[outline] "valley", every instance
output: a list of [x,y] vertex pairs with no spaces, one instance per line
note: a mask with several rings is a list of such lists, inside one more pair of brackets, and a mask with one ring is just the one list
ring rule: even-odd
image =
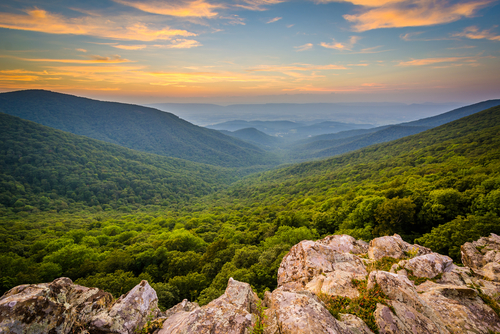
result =
[[[499,209],[500,189],[500,107],[491,101],[452,111],[437,118],[389,127],[351,130],[319,136],[320,140],[303,139],[294,159],[310,159],[311,155],[324,159],[293,164],[286,157],[284,146],[277,152],[274,145],[288,145],[258,131],[242,131],[241,136],[255,143],[228,140],[228,136],[196,127],[196,131],[238,146],[218,164],[207,155],[191,160],[139,151],[55,128],[69,126],[71,117],[83,117],[81,128],[102,137],[104,121],[92,123],[92,119],[104,116],[70,113],[66,120],[60,112],[50,127],[1,113],[0,240],[1,293],[19,284],[47,282],[62,276],[70,278],[80,285],[98,287],[118,297],[145,279],[157,291],[160,308],[166,309],[185,299],[204,305],[223,294],[229,277],[249,283],[262,299],[265,291],[276,289],[278,267],[292,246],[303,240],[316,240],[331,234],[347,234],[366,241],[397,233],[407,242],[420,244],[460,262],[460,245],[500,231]],[[51,120],[48,106],[27,115]],[[137,121],[119,125],[129,133],[143,130],[131,126]],[[335,156],[327,157],[317,153],[331,150]],[[15,107],[19,115],[30,108]],[[9,105],[4,99],[1,104],[3,113]],[[204,144],[219,147],[219,141],[208,142]]]

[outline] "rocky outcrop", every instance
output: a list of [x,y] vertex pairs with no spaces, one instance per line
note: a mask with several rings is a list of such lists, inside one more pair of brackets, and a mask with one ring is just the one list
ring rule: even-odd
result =
[[0,333],[32,334],[39,333],[121,333],[130,334],[141,328],[146,321],[148,313],[154,316],[158,313],[156,292],[151,288],[147,282],[143,281],[131,291],[114,302],[111,294],[95,288],[88,288],[74,284],[69,278],[59,278],[50,283],[18,286],[7,292],[0,300]]
[[165,321],[162,328],[158,333],[161,334],[186,334],[190,333],[209,334],[245,334],[255,320],[253,315],[256,311],[257,304],[259,300],[257,296],[252,290],[249,284],[236,281],[230,278],[225,292],[222,296],[202,307],[196,306],[190,311],[181,310],[169,316]]
[[22,285],[9,290],[0,300],[0,333],[32,334],[39,333],[61,333],[80,332],[90,320],[94,316],[111,305],[113,299],[110,294],[96,288],[88,288],[74,284],[69,278],[59,278],[50,283],[46,283],[31,285]]
[[[346,334],[396,333],[471,334],[500,332],[500,236],[493,235],[462,245],[462,259],[466,267],[455,266],[449,257],[435,253],[424,247],[407,243],[398,235],[382,237],[372,240],[369,244],[346,235],[332,236],[316,241],[305,240],[292,247],[281,263],[278,273],[278,288],[272,292],[266,292],[264,300],[260,301],[249,285],[230,278],[224,295],[201,307],[186,300],[163,313],[158,310],[156,292],[144,281],[114,302],[110,295],[98,289],[85,288],[74,284],[68,278],[60,278],[51,283],[19,286],[11,290],[0,299],[0,333],[132,333],[142,331],[159,334],[222,333],[247,334],[255,323],[263,319],[266,334],[311,333]],[[263,305],[267,308],[263,312],[258,305]]]
[[104,310],[100,312],[91,319],[90,326],[90,331],[101,333],[126,333],[131,334],[141,329],[144,325],[148,318],[153,319],[157,317],[159,313],[158,304],[158,299],[155,291],[144,279],[140,284],[136,286],[130,291],[118,299],[109,310]]

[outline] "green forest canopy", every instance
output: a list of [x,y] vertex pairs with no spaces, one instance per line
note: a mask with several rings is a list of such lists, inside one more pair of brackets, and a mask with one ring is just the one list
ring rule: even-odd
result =
[[[419,134],[325,160],[300,164],[252,175],[231,185],[234,178],[216,187],[217,182],[206,179],[207,191],[200,190],[196,197],[176,202],[155,202],[154,198],[143,198],[139,206],[132,206],[130,212],[124,212],[116,205],[105,209],[101,203],[66,201],[68,208],[40,207],[34,210],[3,204],[0,225],[0,286],[3,292],[18,284],[48,281],[60,276],[68,276],[80,284],[100,287],[118,296],[131,288],[142,279],[147,279],[158,292],[161,307],[167,308],[186,298],[205,304],[222,293],[229,277],[250,283],[259,294],[276,287],[276,273],[282,258],[294,244],[304,239],[316,239],[333,233],[346,233],[365,240],[384,235],[397,233],[410,242],[416,242],[452,257],[456,262],[460,262],[459,245],[490,233],[500,233],[500,124],[500,106],[479,113]],[[37,193],[30,184],[17,181],[24,176],[22,167],[7,172],[2,165],[2,172],[36,199]],[[212,176],[224,178],[225,173],[215,169]],[[67,198],[67,194],[56,191],[58,198]],[[58,186],[59,179],[55,179],[54,187]],[[71,209],[80,202],[78,210]],[[159,167],[141,160],[146,165]]]

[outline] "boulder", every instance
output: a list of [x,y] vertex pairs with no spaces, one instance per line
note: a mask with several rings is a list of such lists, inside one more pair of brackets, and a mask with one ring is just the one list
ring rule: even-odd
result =
[[365,275],[361,275],[343,271],[336,271],[326,274],[317,276],[306,285],[305,289],[316,294],[325,294],[331,296],[336,295],[351,298],[359,297],[359,293],[352,281],[355,279],[361,280],[365,279]]
[[158,299],[155,290],[144,280],[130,291],[118,299],[109,310],[103,310],[92,318],[90,325],[91,331],[95,331],[101,333],[126,333],[131,334],[141,330],[145,323],[149,320],[155,319],[159,313],[158,304]]
[[394,233],[394,236],[386,236],[377,238],[370,241],[368,251],[368,255],[370,259],[375,260],[379,260],[385,257],[391,257],[397,259],[403,259],[407,257],[409,253],[414,252],[418,256],[428,254],[433,252],[429,249],[419,245],[412,245],[406,242],[398,235]]
[[374,332],[365,324],[363,320],[356,316],[351,314],[340,314],[339,317],[340,317],[339,324],[342,328],[347,329],[348,329],[354,334],[374,334]]
[[266,319],[264,333],[269,334],[308,334],[312,333],[319,334],[323,333],[328,334],[353,334],[347,326],[341,326],[339,322],[334,318],[313,293],[306,291],[289,291],[282,287],[277,289],[271,294],[267,294],[265,300],[268,308],[265,312]]
[[433,278],[440,274],[447,272],[451,272],[454,268],[453,261],[450,257],[434,253],[424,255],[418,256],[409,260],[403,260],[398,263],[399,267],[406,269],[411,271],[414,276],[419,277]]
[[461,246],[461,250],[462,262],[464,265],[473,269],[480,269],[487,264],[492,262],[499,263],[500,261],[500,236],[492,233],[489,237],[482,237],[478,240],[473,242],[468,242]]
[[331,249],[338,252],[356,254],[366,254],[368,251],[368,243],[361,240],[357,240],[351,236],[347,235],[331,235],[333,236],[328,236],[323,239],[316,241],[317,243],[322,244],[327,246]]
[[255,321],[254,316],[259,299],[252,290],[249,284],[240,282],[230,278],[224,294],[203,307],[199,307],[195,304],[193,310],[189,311],[181,310],[169,316],[158,333],[161,334],[185,334],[189,333],[210,334],[220,334],[224,333],[233,334],[244,334],[252,325]]
[[278,286],[282,286],[291,282],[295,289],[299,289],[303,287],[315,277],[319,275],[335,271],[344,271],[362,275],[367,275],[366,267],[358,256],[352,254],[339,252],[334,250],[327,245],[306,240],[292,247],[289,253],[283,259],[278,271]]
[[477,290],[461,286],[438,284],[431,282],[426,282],[425,291],[419,295],[433,311],[436,317],[438,317],[440,322],[446,326],[450,333],[464,334],[469,333],[488,333],[500,331],[500,319],[496,313],[487,305],[482,300],[478,295]]
[[96,288],[89,288],[73,284],[70,278],[59,278],[50,283],[17,286],[6,293],[0,299],[0,333],[32,334],[39,333],[61,333],[80,332],[94,315],[111,305],[112,295]]

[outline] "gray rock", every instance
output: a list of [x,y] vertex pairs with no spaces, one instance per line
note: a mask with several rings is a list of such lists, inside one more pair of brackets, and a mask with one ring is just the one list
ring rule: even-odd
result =
[[153,320],[159,314],[158,303],[158,299],[155,290],[144,280],[126,294],[121,296],[113,305],[109,310],[104,310],[93,317],[90,324],[91,331],[96,331],[102,333],[124,333],[131,334],[140,330],[148,320]]
[[96,288],[88,288],[74,284],[69,278],[59,278],[50,283],[17,286],[9,291],[0,298],[0,333],[30,334],[41,333],[61,333],[80,332],[94,315],[111,305],[112,295]]
[[190,333],[209,334],[220,334],[224,333],[233,334],[244,334],[252,325],[255,322],[254,315],[259,298],[252,290],[249,284],[236,281],[230,278],[225,293],[220,297],[201,308],[195,305],[193,311],[180,311],[173,314],[164,322],[159,334],[186,334]]
[[323,333],[328,334],[352,334],[352,331],[346,326],[342,326],[329,312],[317,298],[315,295],[308,291],[303,291],[299,292],[293,291],[288,291],[283,288],[278,288],[271,294],[266,297],[266,302],[269,308],[265,311],[267,328],[266,326],[264,333],[269,334],[308,334],[312,333],[319,334]]

